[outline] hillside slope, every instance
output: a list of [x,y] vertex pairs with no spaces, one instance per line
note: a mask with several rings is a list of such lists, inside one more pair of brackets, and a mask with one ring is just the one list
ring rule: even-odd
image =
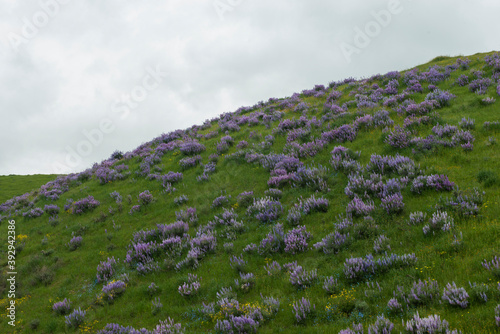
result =
[[46,183],[50,181],[55,179],[58,175],[35,174],[37,175],[7,175],[9,176],[0,175],[0,204],[16,196],[18,196],[37,188]]
[[[348,328],[393,328],[395,333],[431,323],[466,333],[498,331],[500,313],[499,180],[500,160],[497,140],[500,127],[500,53],[491,53],[459,58],[439,57],[429,63],[404,72],[392,72],[361,80],[349,79],[315,87],[284,99],[273,98],[206,121],[203,125],[164,134],[128,153],[115,152],[110,158],[81,173],[59,177],[36,190],[0,204],[2,268],[0,291],[2,311],[0,333],[54,333],[73,332],[126,333],[145,332],[228,333],[234,332],[335,333]],[[15,327],[9,325],[10,286],[7,280],[15,270]],[[8,232],[16,228],[15,262],[8,262]]]

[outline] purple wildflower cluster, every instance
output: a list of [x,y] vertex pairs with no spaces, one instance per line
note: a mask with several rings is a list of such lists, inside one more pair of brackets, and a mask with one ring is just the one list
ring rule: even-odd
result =
[[145,206],[149,204],[154,200],[153,196],[149,190],[145,190],[138,195],[138,200],[142,206]]
[[189,207],[185,210],[175,211],[176,219],[179,221],[194,224],[198,222],[198,217],[196,213],[196,208],[193,207]]
[[82,214],[86,212],[94,210],[96,207],[100,205],[100,202],[94,199],[94,197],[89,195],[88,197],[84,198],[81,199],[73,203],[72,208],[72,213],[77,215]]
[[491,79],[487,78],[478,78],[480,79],[473,80],[469,85],[469,89],[470,91],[479,95],[483,95],[487,93],[488,89],[492,84],[493,83]]
[[247,213],[263,223],[267,223],[275,221],[280,217],[283,212],[283,207],[281,203],[277,200],[275,200],[269,197],[262,197],[264,198],[254,199],[253,204],[247,209]]
[[309,299],[302,297],[299,301],[295,301],[292,305],[295,316],[297,323],[304,323],[308,317],[315,309],[315,305],[312,305],[312,309]]
[[447,211],[442,212],[437,210],[432,216],[428,224],[423,227],[424,234],[428,234],[432,232],[433,235],[437,231],[441,230],[445,232],[450,231],[454,226],[454,221],[452,217],[448,215]]
[[436,210],[446,211],[444,210],[453,211],[460,216],[474,216],[478,214],[480,206],[482,205],[484,201],[483,197],[485,193],[484,191],[482,192],[475,188],[473,189],[469,189],[466,191],[462,191],[456,187],[455,188],[451,198],[440,198],[438,203],[436,205]]
[[86,311],[82,311],[81,308],[77,308],[79,309],[75,309],[70,315],[65,316],[65,322],[66,326],[72,328],[76,328],[80,327],[80,325],[84,323],[86,314]]
[[252,273],[246,273],[240,272],[239,274],[240,278],[239,279],[235,279],[235,285],[237,289],[244,292],[248,292],[252,286],[253,287],[255,285],[255,281],[256,279],[254,274]]
[[419,176],[415,178],[412,182],[411,189],[412,192],[420,194],[427,189],[432,189],[436,191],[452,191],[455,184],[449,180],[447,176],[443,175],[433,174],[434,175],[423,176]]
[[109,281],[114,274],[116,270],[116,267],[117,263],[114,257],[110,257],[112,258],[107,258],[107,260],[105,261],[101,261],[99,265],[97,267],[97,272],[96,276],[98,282],[105,282]]
[[364,332],[362,323],[357,324],[353,323],[352,328],[349,328],[339,331],[339,334],[363,334]]
[[357,134],[357,127],[347,124],[334,129],[330,131],[324,132],[322,134],[322,139],[329,143],[334,142],[338,142],[342,143],[348,141],[352,141],[356,138]]
[[211,207],[214,208],[222,207],[228,204],[229,204],[229,198],[232,196],[221,195],[213,200]]
[[298,265],[296,261],[290,263],[284,264],[284,266],[289,274],[290,283],[300,289],[304,288],[313,284],[317,279],[317,268],[310,271],[306,271],[303,267]]
[[108,300],[112,300],[116,297],[122,294],[125,290],[127,286],[126,283],[121,280],[114,280],[104,285],[102,289],[102,293],[106,296]]
[[349,233],[345,234],[338,231],[336,231],[329,234],[325,237],[319,242],[313,245],[316,249],[321,250],[326,254],[330,254],[339,252],[339,251],[348,246],[350,242]]
[[441,295],[439,288],[439,284],[433,279],[430,278],[426,280],[418,280],[413,282],[411,287],[407,288],[398,285],[396,289],[393,293],[394,297],[391,303],[393,309],[402,310],[402,307],[398,300],[399,299],[407,308],[411,306],[429,306],[431,302],[437,301]]
[[419,317],[418,310],[414,317],[406,322],[406,329],[405,327],[407,333],[441,333],[458,334],[458,331],[454,330],[453,331],[449,330],[449,324],[445,319],[441,320],[440,316],[435,314],[424,318]]
[[500,278],[500,257],[499,257],[495,255],[491,261],[483,260],[482,265],[484,268],[493,273],[494,276]]
[[264,268],[269,276],[274,276],[278,275],[281,271],[282,270],[281,265],[276,261],[271,262],[273,263],[267,263],[264,267]]
[[182,142],[179,146],[179,148],[181,152],[185,155],[196,155],[206,150],[205,146],[200,143],[196,140],[190,140],[192,139]]
[[403,267],[413,265],[418,261],[414,253],[411,254],[397,255],[396,254],[386,255],[375,260],[371,254],[368,255],[364,258],[349,258],[344,261],[344,269],[343,271],[347,279],[351,280],[355,280],[367,275],[370,275],[385,271],[391,268]]
[[429,101],[430,100],[434,100],[438,102],[439,107],[443,107],[448,106],[450,101],[456,97],[455,95],[447,91],[443,91],[439,89],[435,89],[434,91],[430,93],[426,96],[425,100]]
[[347,214],[351,214],[354,216],[366,216],[370,214],[375,208],[373,201],[369,200],[365,202],[360,198],[356,195],[354,195],[354,197],[352,201],[348,203],[346,210]]
[[450,305],[455,306],[459,306],[462,308],[466,308],[468,305],[468,300],[469,296],[466,291],[463,287],[458,288],[454,282],[447,284],[443,291],[442,300],[447,301]]
[[179,334],[183,334],[184,332],[180,323],[175,323],[173,319],[168,318],[164,321],[160,320],[159,323],[153,331],[150,331],[144,328],[136,329],[130,326],[125,327],[115,323],[109,323],[101,330],[96,333],[101,334],[162,334],[166,333]]
[[258,248],[259,255],[263,255],[273,253],[281,252],[285,247],[284,242],[284,233],[282,224],[277,224],[271,228],[271,230],[261,242]]
[[52,308],[55,313],[59,315],[64,315],[68,314],[71,310],[71,302],[67,299],[66,298],[62,301],[54,303]]
[[39,208],[35,208],[30,210],[29,210],[23,213],[23,217],[30,219],[30,218],[34,218],[39,217],[44,213],[43,209]]
[[73,251],[80,247],[82,243],[83,238],[80,236],[75,236],[70,239],[70,240],[67,244],[68,249],[71,251]]
[[188,281],[183,283],[182,285],[178,287],[178,290],[181,295],[186,297],[195,295],[198,291],[201,285],[199,281],[200,280],[197,275],[188,273]]
[[114,169],[109,166],[104,165],[96,169],[95,174],[96,179],[98,180],[100,184],[106,184],[118,180],[122,180],[126,178],[131,173],[122,173],[130,168],[127,165],[123,164],[114,167]]
[[307,251],[308,247],[307,241],[312,237],[312,234],[306,231],[306,226],[300,226],[293,229],[286,233],[284,237],[285,247],[284,251],[287,253],[295,254],[299,252],[303,252]]
[[[167,225],[159,223],[155,229],[147,230],[141,230],[135,233],[133,237],[133,241],[129,244],[125,262],[132,267],[137,269],[139,273],[146,273],[157,269],[158,265],[155,259],[164,256],[174,259],[180,256],[181,252],[189,245],[187,233],[189,226],[186,222],[179,221],[172,224]],[[198,258],[195,259],[197,264]]]
[[200,155],[195,155],[197,156],[190,157],[186,157],[179,160],[179,165],[183,170],[188,169],[192,167],[194,167],[200,164],[202,159]]
[[409,146],[411,137],[411,132],[406,130],[400,126],[396,126],[395,129],[388,134],[385,140],[386,143],[395,148],[405,148]]
[[248,262],[247,261],[243,259],[243,255],[241,255],[238,257],[234,255],[230,258],[230,266],[235,269],[239,272],[245,272],[246,270],[247,264]]

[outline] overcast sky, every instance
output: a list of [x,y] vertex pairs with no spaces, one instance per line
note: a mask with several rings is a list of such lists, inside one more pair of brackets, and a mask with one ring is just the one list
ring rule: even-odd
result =
[[59,173],[78,172],[108,157],[115,150],[128,151],[163,133],[201,123],[206,119],[274,97],[285,97],[297,92],[351,76],[359,78],[395,70],[404,70],[428,61],[439,55],[466,55],[500,49],[498,34],[500,30],[500,2],[495,0],[464,1],[357,0],[289,0],[228,0],[102,1],[50,0],[34,1],[0,0],[0,175],[11,174]]

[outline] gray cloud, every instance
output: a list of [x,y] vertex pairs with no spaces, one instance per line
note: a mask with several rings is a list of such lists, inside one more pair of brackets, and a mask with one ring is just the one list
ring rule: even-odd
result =
[[[56,173],[54,162],[67,167],[66,172],[79,171],[109,156],[115,149],[130,150],[162,133],[200,123],[219,114],[272,97],[284,97],[310,87],[351,76],[364,77],[393,70],[402,70],[425,62],[439,55],[464,55],[500,49],[495,34],[500,26],[495,16],[500,6],[496,1],[399,1],[400,14],[392,15],[388,24],[347,62],[340,48],[342,43],[354,44],[356,26],[363,30],[374,19],[372,11],[378,12],[388,8],[390,1],[282,1],[243,0],[223,14],[223,21],[214,7],[215,1],[170,1],[166,2],[42,0],[38,2],[24,2],[0,0],[0,37],[2,44],[0,59],[3,65],[0,71],[0,142],[0,174]],[[97,129],[104,118],[111,120],[114,130],[103,134],[102,139],[77,164],[67,165],[68,148],[75,150],[87,139],[84,133]],[[146,92],[145,98],[123,119],[113,106],[125,95],[131,95]],[[143,86],[150,70],[158,66],[166,73],[156,88],[145,90]],[[49,20],[25,39],[26,23],[35,24],[34,16],[43,21],[43,12]],[[12,48],[13,35],[24,38],[17,51]],[[217,3],[238,3],[234,1],[221,0]]]

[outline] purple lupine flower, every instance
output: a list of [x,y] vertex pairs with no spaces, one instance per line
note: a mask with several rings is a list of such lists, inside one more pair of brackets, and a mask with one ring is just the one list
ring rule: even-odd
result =
[[495,309],[495,319],[497,327],[500,327],[500,303]]
[[390,132],[388,136],[386,137],[385,142],[395,148],[405,148],[409,146],[410,142],[411,134],[410,132],[405,130],[399,126],[396,126],[394,130]]
[[52,308],[55,313],[60,315],[64,315],[69,313],[71,310],[71,302],[67,299],[66,298],[62,301],[54,303]]
[[79,309],[75,309],[70,315],[65,316],[65,323],[68,327],[73,328],[77,328],[82,324],[84,323],[85,319],[86,311],[82,311],[81,308],[77,308]]
[[282,268],[281,269],[281,265],[278,262],[274,261],[271,263],[267,263],[264,267],[264,268],[269,276],[274,276],[280,273]]
[[436,211],[438,212],[434,212],[430,220],[428,225],[424,226],[423,230],[425,234],[429,234],[427,233],[432,232],[433,234],[437,231],[441,230],[445,232],[449,231],[450,229],[454,227],[454,221],[452,217],[448,215],[447,211],[442,212],[440,211]]
[[283,208],[280,202],[269,197],[263,197],[265,198],[255,199],[252,205],[248,208],[247,213],[253,216],[260,221],[264,223],[272,222],[276,220],[280,217],[283,212]]
[[101,204],[100,203],[100,202],[94,199],[94,197],[89,195],[88,197],[84,198],[81,199],[73,203],[72,213],[77,215],[82,214],[88,211],[90,211],[94,209]]
[[240,275],[240,279],[235,279],[235,284],[238,289],[245,292],[248,292],[251,287],[255,285],[255,275],[252,273],[244,273],[240,272],[239,275]]
[[182,221],[186,223],[194,223],[198,222],[198,217],[196,213],[196,208],[190,207],[189,207],[185,210],[181,210],[177,212],[176,210],[175,214],[176,218],[178,221]]
[[314,270],[308,271],[304,270],[302,266],[297,265],[296,261],[288,263],[283,266],[288,270],[290,283],[298,288],[303,288],[312,284],[316,281],[317,277],[317,269],[312,269]]
[[79,247],[80,247],[83,239],[81,236],[75,236],[68,242],[67,246],[71,252],[75,250]]
[[197,276],[198,275],[190,274],[189,272],[188,277],[188,281],[183,283],[182,285],[178,287],[178,290],[181,295],[186,297],[189,296],[195,295],[198,291],[201,285]]
[[179,146],[179,148],[181,152],[185,155],[193,155],[198,154],[202,152],[206,149],[204,145],[200,143],[196,140],[190,140],[192,139],[182,142]]
[[374,245],[373,250],[374,248],[375,253],[379,253],[386,252],[391,250],[391,248],[389,244],[389,238],[382,234],[374,241]]
[[447,91],[443,91],[439,89],[435,89],[435,90],[428,94],[425,99],[426,101],[433,100],[437,101],[440,107],[443,107],[448,105],[450,100],[451,100],[457,97],[456,96]]
[[212,208],[216,208],[221,207],[228,204],[229,203],[229,199],[231,196],[222,195],[218,197],[214,199],[214,200],[212,203]]
[[302,296],[302,300],[296,301],[292,304],[296,319],[297,323],[304,323],[309,315],[315,310],[315,305],[312,305],[312,310],[311,308],[311,304],[309,300],[303,297]]
[[404,207],[403,198],[402,194],[398,192],[398,193],[393,194],[385,196],[386,197],[381,198],[382,204],[381,202],[381,207],[385,209],[388,214],[397,213],[398,213],[402,212]]
[[463,117],[459,123],[459,126],[463,129],[474,129],[475,127],[475,120],[468,117],[467,118]]
[[454,82],[458,85],[462,87],[469,85],[469,79],[468,75],[462,74],[464,75],[460,75],[456,81]]
[[249,145],[247,141],[243,140],[239,142],[238,143],[236,146],[238,149],[242,149],[248,147],[248,145]]
[[[483,267],[489,271],[491,271],[496,277],[500,278],[500,257],[499,257],[495,255],[491,261],[483,260],[482,265]],[[499,285],[499,291],[500,289],[500,283]]]
[[444,287],[442,298],[443,301],[447,301],[450,305],[456,306],[460,306],[461,308],[465,308],[469,305],[467,300],[469,296],[466,291],[463,287],[457,288],[457,287],[454,281],[451,285],[449,282],[445,288]]
[[380,127],[384,126],[391,126],[395,123],[394,122],[389,116],[389,112],[385,109],[381,109],[376,112],[373,116],[373,124]]
[[411,289],[407,292],[403,291],[402,287],[398,286],[398,295],[394,291],[394,295],[399,297],[406,303],[413,306],[428,305],[433,301],[440,297],[440,293],[439,286],[438,282],[430,278],[426,280],[418,280],[418,282],[413,282]]
[[59,206],[52,204],[48,205],[45,205],[44,207],[44,211],[48,214],[54,216],[58,214],[60,210]]
[[312,237],[311,233],[307,232],[305,226],[300,226],[291,230],[284,236],[285,248],[285,252],[288,253],[295,254],[299,252],[303,252],[307,251],[308,246],[307,241]]
[[135,212],[139,212],[141,208],[141,206],[139,205],[135,205],[133,206],[132,206],[130,211],[129,212],[130,215],[134,214]]
[[125,291],[126,287],[126,283],[120,280],[116,280],[118,281],[112,281],[107,284],[103,286],[102,291],[107,297],[109,301],[113,299],[117,296],[121,294]]
[[106,261],[101,261],[99,265],[97,267],[97,273],[96,275],[98,283],[102,281],[106,282],[112,277],[115,272],[115,268],[117,263],[114,257],[109,258],[109,256]]
[[43,209],[39,208],[35,208],[23,213],[23,217],[30,218],[35,218],[40,216],[44,213]]
[[326,254],[330,254],[335,253],[350,244],[349,233],[345,234],[340,233],[338,230],[329,234],[319,242],[313,245],[316,249],[321,250]]
[[241,255],[238,257],[234,255],[230,258],[230,264],[232,268],[234,268],[239,271],[242,272],[246,271],[246,269],[247,261],[243,259],[243,256]]
[[327,142],[331,142],[335,141],[340,142],[351,141],[351,142],[356,138],[357,134],[357,128],[354,126],[346,124],[327,132],[323,132],[322,135],[322,139]]
[[169,171],[168,173],[162,176],[162,181],[165,183],[175,183],[181,181],[183,178],[183,174],[179,172],[177,172]]
[[110,197],[114,199],[116,202],[118,204],[122,203],[123,198],[122,197],[118,191],[113,191],[115,192],[110,193]]
[[183,331],[182,326],[180,323],[175,323],[174,320],[169,317],[164,321],[160,320],[159,323],[153,331],[153,334],[161,334],[165,333],[180,334],[184,333],[184,329]]
[[335,294],[338,290],[338,280],[332,276],[327,276],[329,277],[326,277],[323,284],[323,288],[327,293],[331,294]]
[[183,195],[179,196],[175,198],[174,199],[174,203],[179,206],[187,202],[188,200],[188,196],[186,195]]
[[420,318],[418,311],[413,318],[406,322],[406,331],[409,333],[453,333],[449,329],[449,324],[445,319],[441,320],[440,316],[435,314],[429,316],[425,318]]
[[402,311],[402,306],[398,301],[396,298],[391,298],[388,303],[387,306],[392,312],[397,312]]
[[339,334],[363,334],[364,332],[362,323],[356,324],[353,323],[352,328],[349,328],[342,330],[339,331]]
[[280,252],[285,248],[284,241],[284,233],[282,224],[277,224],[271,228],[271,232],[267,234],[267,235],[261,242],[258,248],[259,255],[262,255],[272,253]]
[[390,334],[394,328],[394,324],[389,320],[383,317],[385,316],[382,315],[377,317],[377,319],[375,323],[369,326],[368,331],[369,334]]
[[197,156],[183,158],[180,160],[179,161],[179,166],[183,169],[188,169],[188,168],[196,166],[200,164],[202,159],[200,155],[195,155]]
[[469,89],[470,91],[479,95],[483,95],[487,93],[488,88],[493,84],[492,80],[488,78],[478,78],[480,79],[473,80],[469,85]]
[[138,201],[139,201],[141,205],[145,206],[149,204],[154,200],[153,196],[150,192],[149,190],[145,190],[138,195]]
[[372,211],[375,209],[373,201],[367,201],[366,203],[360,198],[356,195],[355,195],[352,201],[348,203],[346,210],[347,214],[354,214],[352,215],[357,216],[368,215]]

